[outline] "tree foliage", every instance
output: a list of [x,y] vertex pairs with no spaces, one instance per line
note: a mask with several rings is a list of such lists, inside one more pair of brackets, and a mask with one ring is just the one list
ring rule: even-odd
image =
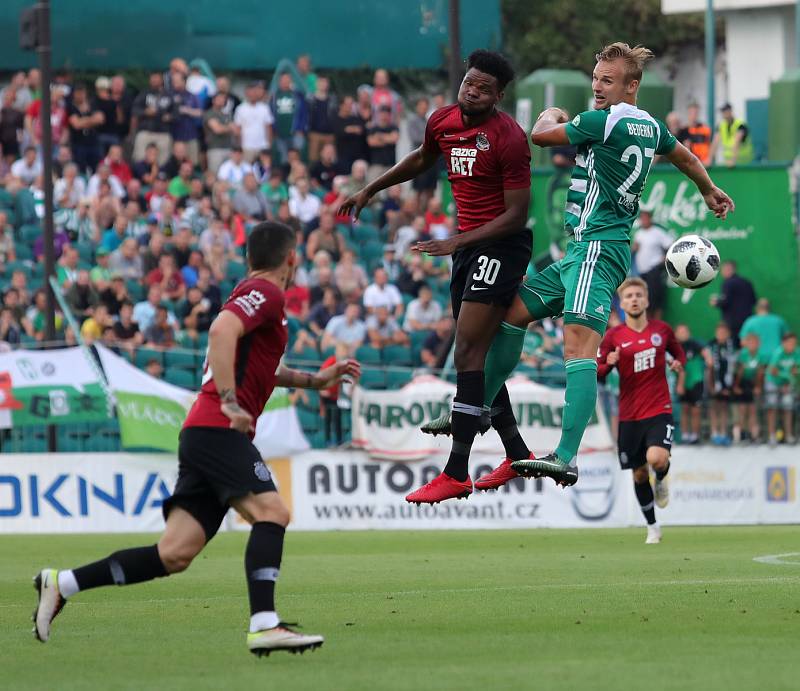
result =
[[704,39],[704,18],[702,13],[662,15],[660,0],[502,0],[503,27],[506,52],[513,57],[518,74],[523,75],[540,68],[579,69],[587,73],[594,64],[594,56],[604,45],[616,41],[646,45],[659,57],[676,57],[681,48],[689,44],[702,44]]

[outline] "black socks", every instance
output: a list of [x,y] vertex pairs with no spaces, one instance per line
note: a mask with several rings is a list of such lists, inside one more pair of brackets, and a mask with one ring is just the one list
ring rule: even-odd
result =
[[468,476],[468,460],[474,438],[479,429],[481,416],[484,412],[483,408],[484,392],[484,373],[480,371],[470,371],[457,373],[457,391],[453,402],[451,419],[452,439],[451,453],[443,472],[459,481],[465,481]]
[[521,436],[513,412],[507,388],[504,383],[492,403],[492,414],[491,422],[492,426],[498,433],[505,449],[506,457],[512,460],[521,460],[530,458],[530,451]]
[[634,487],[636,496],[648,525],[652,525],[656,523],[654,507],[654,494],[649,479],[641,484],[634,482]]
[[157,544],[147,547],[141,547],[118,551],[103,559],[72,570],[81,591],[107,585],[128,585],[147,581],[168,575],[159,556]]
[[245,554],[245,566],[249,595],[251,614],[255,614],[259,612],[271,612],[275,610],[274,598],[275,584],[278,577],[282,554],[285,531],[285,527],[272,522],[255,522],[252,527]]

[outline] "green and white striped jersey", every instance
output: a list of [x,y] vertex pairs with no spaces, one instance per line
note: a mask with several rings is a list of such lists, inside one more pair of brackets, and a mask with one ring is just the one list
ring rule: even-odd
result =
[[577,147],[576,164],[573,169],[565,210],[565,225],[577,241],[600,240],[630,241],[631,227],[638,214],[639,202],[654,156],[668,154],[675,148],[676,140],[664,124],[645,111],[626,103],[620,103],[607,109],[587,111],[579,114],[565,127],[570,142]]

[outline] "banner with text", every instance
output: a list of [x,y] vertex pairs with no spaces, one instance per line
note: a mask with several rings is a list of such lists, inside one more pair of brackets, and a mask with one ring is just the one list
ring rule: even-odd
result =
[[0,353],[0,428],[5,428],[35,425],[93,422],[107,419],[112,412],[101,386],[95,369],[87,359],[92,356],[78,348],[42,351],[20,350]]
[[[420,425],[449,411],[455,391],[454,385],[433,376],[419,376],[400,390],[378,391],[355,387],[353,402],[353,445],[369,452],[372,457],[393,460],[418,460],[449,450],[449,438],[428,436],[419,431]],[[535,383],[524,377],[517,376],[507,382],[509,394],[521,434],[533,452],[542,455],[550,452],[557,446],[561,432],[561,417],[564,405],[564,390],[551,388]],[[608,451],[614,446],[600,406],[586,430],[582,443],[582,451]],[[502,453],[503,446],[496,432],[490,429],[485,435],[476,437],[473,447],[474,452]]]

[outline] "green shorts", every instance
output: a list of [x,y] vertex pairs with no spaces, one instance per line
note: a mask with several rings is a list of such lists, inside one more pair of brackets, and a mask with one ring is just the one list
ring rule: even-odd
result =
[[528,280],[520,289],[519,293],[528,310],[535,319],[564,315],[564,323],[585,325],[603,335],[607,324],[615,291],[628,275],[631,259],[630,244],[622,241],[569,241],[565,256]]

